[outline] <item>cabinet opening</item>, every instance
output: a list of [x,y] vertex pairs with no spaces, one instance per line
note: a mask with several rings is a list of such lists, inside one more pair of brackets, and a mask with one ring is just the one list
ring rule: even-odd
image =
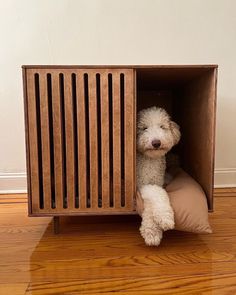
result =
[[156,68],[143,68],[137,69],[137,111],[153,106],[163,107],[171,116],[171,118],[179,124],[181,132],[181,139],[179,144],[173,148],[172,152],[177,153],[180,159],[180,163],[183,169],[187,172],[201,185],[205,192],[208,200],[209,209],[212,210],[212,197],[214,170],[214,148],[215,102],[216,76],[216,67],[170,67],[169,66]]

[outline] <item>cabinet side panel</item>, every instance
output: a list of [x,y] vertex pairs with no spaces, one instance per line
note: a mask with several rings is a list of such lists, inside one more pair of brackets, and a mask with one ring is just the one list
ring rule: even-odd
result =
[[25,134],[25,141],[26,155],[26,159],[27,179],[27,185],[28,205],[28,213],[31,214],[32,214],[32,203],[31,205],[32,199],[31,185],[30,172],[30,159],[29,154],[30,156],[29,145],[29,129],[28,110],[28,106],[27,87],[27,71],[24,67],[22,70],[23,86],[23,90],[24,110],[24,114]]
[[214,163],[215,141],[215,124],[216,102],[216,80],[217,70],[213,69],[188,85],[181,94],[181,99],[178,107],[180,115],[180,124],[182,127],[182,140],[184,144],[182,147],[182,156],[184,168],[198,181],[204,190],[207,197],[209,210],[213,210],[213,197],[214,175]]
[[39,181],[40,175],[39,175],[38,140],[38,120],[36,110],[36,103],[35,82],[35,78],[34,71],[28,69],[26,75],[27,95],[27,101],[28,123],[28,129],[29,141],[28,145],[29,147],[28,156],[30,160],[30,168],[29,175],[31,190],[31,199],[32,213],[37,213],[42,205],[43,201],[40,205],[40,198],[43,196],[40,196],[40,188]]

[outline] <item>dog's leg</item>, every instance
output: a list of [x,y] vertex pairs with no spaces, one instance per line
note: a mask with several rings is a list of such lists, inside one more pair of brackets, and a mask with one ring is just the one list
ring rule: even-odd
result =
[[162,229],[154,222],[153,217],[148,207],[146,208],[145,208],[142,214],[142,221],[140,229],[140,232],[145,241],[146,245],[151,246],[157,246],[160,244],[162,237]]
[[144,208],[146,207],[150,208],[149,211],[149,215],[151,215],[151,217],[160,228],[164,230],[164,231],[169,230],[174,228],[174,213],[172,208],[170,204],[169,198],[167,193],[162,187],[155,185],[145,185],[141,187],[140,192],[142,197],[144,201]]

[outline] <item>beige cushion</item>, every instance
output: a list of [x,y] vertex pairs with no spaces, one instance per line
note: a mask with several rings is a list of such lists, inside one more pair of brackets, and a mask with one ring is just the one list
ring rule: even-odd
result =
[[[181,169],[178,169],[175,175],[173,180],[167,185],[166,189],[169,195],[171,204],[174,211],[175,217],[175,229],[183,231],[198,233],[212,233],[212,231],[208,221],[208,211],[207,202],[205,194],[199,184],[191,177],[185,172]],[[137,212],[141,215],[143,208],[143,202],[139,194],[137,194]]]

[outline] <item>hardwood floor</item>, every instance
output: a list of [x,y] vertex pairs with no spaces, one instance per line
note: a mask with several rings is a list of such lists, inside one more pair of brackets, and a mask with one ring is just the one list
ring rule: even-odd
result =
[[215,212],[209,214],[211,223],[214,233],[210,235],[202,235],[173,231],[165,233],[161,246],[157,248],[145,246],[138,230],[140,220],[137,216],[94,217],[62,218],[61,232],[58,236],[53,234],[51,218],[27,218],[27,211],[26,196],[22,195],[0,196],[0,295],[35,294],[111,294],[115,292],[122,295],[155,294],[236,294],[236,189],[222,190],[217,189],[215,202]]

